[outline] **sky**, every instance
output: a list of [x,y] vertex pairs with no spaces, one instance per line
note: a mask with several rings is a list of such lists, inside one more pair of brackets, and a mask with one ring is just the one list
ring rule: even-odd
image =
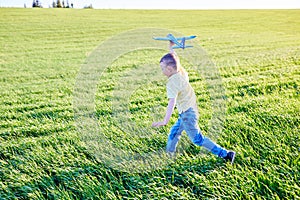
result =
[[[300,9],[300,0],[63,0],[66,2],[69,1],[70,4],[73,3],[75,8],[82,8],[91,4],[92,4],[93,8],[104,9]],[[24,7],[24,3],[27,7],[31,7],[33,0],[0,0],[0,7]],[[52,5],[53,0],[39,0],[44,8],[47,8]]]

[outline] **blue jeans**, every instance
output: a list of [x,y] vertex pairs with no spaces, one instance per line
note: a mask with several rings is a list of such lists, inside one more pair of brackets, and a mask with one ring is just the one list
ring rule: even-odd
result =
[[218,156],[224,158],[227,154],[227,150],[219,146],[208,138],[202,135],[198,125],[198,118],[197,114],[194,110],[193,108],[189,108],[188,110],[180,114],[178,119],[171,129],[168,137],[167,146],[166,148],[167,152],[174,152],[176,151],[176,147],[183,131],[184,129],[187,134],[190,140],[195,144],[199,146],[203,146],[204,147],[214,154]]

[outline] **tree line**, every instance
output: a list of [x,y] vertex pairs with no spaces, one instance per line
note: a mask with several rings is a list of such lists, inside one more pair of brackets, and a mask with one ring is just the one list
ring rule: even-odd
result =
[[[52,6],[54,8],[73,8],[74,6],[72,2],[70,5],[68,0],[66,2],[63,0],[62,1],[62,2],[59,0],[55,1],[53,1]],[[40,1],[38,0],[33,0],[32,6],[33,8],[36,7],[42,8],[42,5]]]
[[61,4],[60,0],[57,0],[57,2],[53,1],[52,6],[54,8],[74,8],[72,7],[74,6],[72,2],[70,5],[68,0],[67,1],[66,5],[64,0],[63,0]]

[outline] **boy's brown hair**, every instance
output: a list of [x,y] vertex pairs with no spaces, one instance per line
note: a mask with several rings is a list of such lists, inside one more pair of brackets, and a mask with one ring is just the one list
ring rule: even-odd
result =
[[164,62],[167,66],[170,66],[176,70],[178,70],[179,67],[178,62],[179,64],[178,60],[179,61],[176,55],[172,53],[169,53],[165,55],[161,58],[160,63]]

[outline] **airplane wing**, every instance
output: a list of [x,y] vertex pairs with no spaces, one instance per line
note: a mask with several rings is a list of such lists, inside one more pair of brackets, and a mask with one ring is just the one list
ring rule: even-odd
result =
[[177,40],[172,34],[169,34],[165,37],[153,37],[153,39],[157,40],[172,41],[173,41],[173,42]]
[[153,37],[154,40],[159,40],[166,41],[170,41],[170,38],[157,37]]
[[181,46],[181,45],[178,41],[172,34],[168,34],[166,38],[162,37],[153,37],[154,40],[171,41],[175,44],[179,46]]
[[177,46],[174,46],[171,48],[175,49],[179,48],[183,49],[192,47],[194,46],[185,46],[185,41],[188,40],[196,38],[196,36],[191,36],[175,38],[171,33],[166,36],[168,37],[153,37],[154,40],[171,41]]
[[169,41],[173,39],[176,39],[178,42],[178,40],[182,40],[184,37],[186,41],[187,40],[188,40],[196,38],[198,36],[193,36],[195,35],[191,36],[183,37],[176,38],[172,35],[170,34],[166,37],[153,37],[154,40],[158,40]]
[[171,48],[176,49],[182,48],[180,49],[190,48],[194,46],[188,45],[186,46],[182,47],[184,46],[174,46]]
[[175,38],[178,40],[182,40],[184,38],[186,39],[184,40],[188,40],[196,38],[196,36],[189,36],[185,37]]

